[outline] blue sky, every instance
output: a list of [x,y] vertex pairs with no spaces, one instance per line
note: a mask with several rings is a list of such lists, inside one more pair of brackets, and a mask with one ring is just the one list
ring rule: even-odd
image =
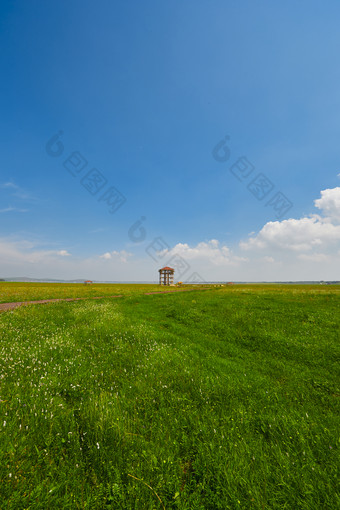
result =
[[[101,280],[156,280],[158,268],[170,261],[175,267],[178,279],[186,280],[196,273],[204,280],[250,280],[339,279],[340,233],[340,172],[339,149],[340,128],[339,3],[250,1],[113,1],[3,1],[0,6],[1,115],[0,238],[0,277],[23,276],[42,278],[89,278]],[[128,231],[141,217],[143,230]],[[226,152],[215,147],[227,135]],[[61,132],[58,145],[50,143],[53,136]],[[278,196],[287,207],[275,206]],[[215,154],[227,156],[220,162]]]

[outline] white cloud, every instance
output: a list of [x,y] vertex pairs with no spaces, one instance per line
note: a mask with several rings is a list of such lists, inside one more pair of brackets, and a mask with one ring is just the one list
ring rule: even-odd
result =
[[128,252],[124,250],[120,250],[122,251],[117,251],[107,252],[102,255],[99,257],[105,260],[117,259],[121,261],[122,262],[126,263],[128,262],[128,258],[133,256],[133,254]]
[[31,243],[27,241],[13,241],[4,239],[0,239],[0,261],[3,265],[7,262],[14,263],[26,263],[31,264],[40,263],[48,261],[53,261],[61,257],[67,257],[71,255],[65,250],[44,250],[38,249]]
[[219,240],[213,239],[206,242],[201,242],[191,248],[187,243],[177,243],[172,249],[159,252],[159,256],[170,258],[176,255],[179,255],[187,261],[205,261],[214,265],[220,266],[227,265],[235,265],[246,260],[244,257],[239,257],[233,254],[229,248],[225,245],[220,245]]
[[300,219],[290,219],[281,221],[269,222],[261,229],[259,233],[246,241],[240,242],[241,249],[249,251],[253,249],[262,250],[267,250],[274,249],[283,251],[288,250],[300,252],[311,251],[316,248],[331,248],[340,241],[340,199],[340,187],[332,189],[328,189],[321,191],[321,198],[314,201],[315,206],[323,212],[323,216],[314,214],[309,217],[305,217]]
[[266,223],[257,234],[253,233],[239,244],[242,250],[246,250],[247,258],[240,256],[242,252],[215,239],[207,240],[190,245],[184,242],[178,243],[169,249],[156,253],[157,262],[143,252],[139,258],[133,257],[131,253],[125,250],[104,251],[100,254],[89,257],[72,257],[66,249],[42,249],[31,242],[0,238],[0,257],[1,277],[18,276],[44,277],[66,279],[85,279],[113,281],[154,281],[158,279],[158,270],[161,266],[170,265],[172,257],[178,255],[184,259],[188,267],[183,275],[176,268],[175,279],[186,280],[196,271],[205,281],[268,281],[301,280],[333,280],[340,279],[339,269],[340,265],[339,187],[332,190],[322,190],[320,198],[314,201],[318,213],[298,219],[291,218],[287,220]]
[[[248,239],[239,243],[240,248],[247,251],[251,261],[248,269],[257,267],[258,274],[267,275],[275,274],[274,279],[289,280],[300,280],[339,279],[340,213],[340,187],[321,191],[321,197],[314,201],[314,206],[318,208],[321,214],[315,214],[297,219],[292,218],[287,220],[270,222],[266,223],[259,232]],[[266,267],[261,267],[260,259],[256,258],[262,253],[263,259],[266,263]],[[276,273],[272,273],[269,266],[276,269]],[[275,258],[275,264],[271,263]]]
[[309,218],[293,219],[272,222],[268,222],[260,231],[257,235],[244,242],[240,242],[240,247],[245,250],[256,249],[264,250],[272,249],[301,251],[307,251],[311,250],[316,246],[327,246],[340,241],[340,225],[334,225],[320,218],[314,217]]
[[107,280],[144,280],[157,278],[157,271],[152,268],[147,260],[139,260],[131,263],[129,259],[133,255],[124,250],[108,252],[101,256],[97,255],[90,257],[80,257],[72,256],[67,249],[55,250],[40,249],[35,243],[24,240],[19,241],[8,238],[0,238],[0,259],[1,277],[25,276],[37,278],[78,279]]
[[340,223],[340,186],[332,189],[328,189],[321,191],[321,198],[314,201],[315,206],[322,211],[326,217],[333,223]]
[[300,260],[316,262],[326,262],[331,259],[330,258],[328,255],[321,253],[316,253],[312,254],[299,254],[298,257]]

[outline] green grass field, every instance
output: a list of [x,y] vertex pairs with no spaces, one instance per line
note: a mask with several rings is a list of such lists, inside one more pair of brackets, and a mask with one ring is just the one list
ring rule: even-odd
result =
[[[340,286],[275,286],[245,285],[182,293],[145,296],[145,287],[126,289],[124,298],[33,305],[0,314],[0,509],[6,509],[198,509],[336,509],[340,507],[338,487],[339,450],[339,376]],[[62,287],[44,284],[44,295],[35,292],[35,286],[17,284],[19,299],[8,299],[3,291],[1,302],[62,296]],[[122,294],[120,287],[111,285],[106,294]],[[79,286],[78,296],[97,289]],[[11,283],[14,297],[16,284]]]
[[57,299],[83,297],[97,297],[116,295],[131,295],[160,290],[159,285],[148,285],[138,284],[134,285],[124,284],[92,284],[92,285],[61,283],[52,284],[46,283],[26,283],[0,282],[0,303],[30,301],[48,299]]

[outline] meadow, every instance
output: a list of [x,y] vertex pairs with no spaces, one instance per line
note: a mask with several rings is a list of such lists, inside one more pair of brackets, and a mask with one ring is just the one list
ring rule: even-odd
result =
[[[27,306],[0,313],[0,509],[179,509],[183,510],[246,509],[335,509],[340,507],[338,486],[339,450],[339,376],[340,286],[236,285],[174,294],[144,295],[145,288],[126,290],[123,298],[79,301]],[[55,290],[44,283],[46,295],[56,297]],[[32,286],[25,285],[27,299],[32,299]],[[122,294],[111,285],[110,295]],[[78,292],[89,292],[84,286]]]
[[159,285],[139,284],[98,284],[84,285],[84,283],[30,283],[22,282],[18,283],[14,282],[0,282],[0,303],[4,303],[50,299],[59,299],[83,297],[98,297],[118,295],[128,295],[141,294],[145,292],[159,291]]

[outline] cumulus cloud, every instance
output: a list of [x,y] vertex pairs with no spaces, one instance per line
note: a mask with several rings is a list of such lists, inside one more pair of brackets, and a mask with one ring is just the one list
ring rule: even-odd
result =
[[124,250],[120,250],[122,251],[117,251],[107,252],[102,255],[99,257],[105,260],[117,259],[121,261],[122,262],[127,263],[130,256],[131,258],[133,254],[128,252]]
[[340,186],[332,189],[328,189],[321,191],[321,198],[314,201],[315,206],[323,212],[325,216],[330,222],[335,223],[340,223]]
[[[340,188],[325,189],[314,202],[316,214],[300,218],[292,218],[285,220],[268,222],[256,233],[252,232],[248,239],[239,243],[242,251],[213,239],[192,244],[181,242],[166,250],[158,251],[156,258],[143,254],[140,258],[132,257],[132,253],[124,250],[113,250],[87,257],[77,257],[71,254],[65,249],[44,250],[31,242],[0,238],[0,266],[4,276],[20,276],[45,277],[65,279],[87,279],[107,281],[155,281],[158,277],[158,269],[163,265],[171,265],[176,268],[172,261],[175,256],[184,258],[186,269],[183,278],[179,268],[175,270],[175,279],[187,279],[196,272],[206,281],[240,281],[335,280],[339,279],[340,235]],[[246,252],[247,257],[240,256]]]
[[320,197],[313,202],[319,213],[296,219],[292,218],[280,221],[272,221],[265,224],[256,235],[251,234],[250,238],[239,243],[240,248],[247,253],[251,261],[248,267],[249,273],[253,275],[262,275],[262,279],[273,280],[321,280],[330,279],[335,280],[339,279],[340,231],[340,187],[332,189],[326,189],[320,192]]
[[199,260],[208,262],[218,266],[229,265],[235,265],[240,263],[246,261],[246,258],[237,256],[238,255],[233,254],[229,247],[225,245],[221,245],[219,241],[215,239],[213,239],[206,242],[201,242],[196,245],[191,247],[186,243],[178,243],[171,250],[166,249],[159,252],[160,257],[171,257],[178,255],[185,259],[187,261]]
[[282,251],[308,252],[319,249],[331,248],[340,242],[340,187],[332,189],[322,190],[320,199],[315,200],[315,205],[323,214],[323,216],[315,215],[298,219],[290,219],[281,221],[269,222],[261,229],[259,233],[248,240],[240,243],[241,250],[267,250],[274,249]]
[[240,247],[245,250],[256,249],[266,249],[275,248],[280,250],[309,251],[318,246],[326,246],[340,241],[340,226],[329,223],[320,218],[314,217],[308,218],[292,219],[267,223],[256,236],[252,237],[247,241],[240,243]]

